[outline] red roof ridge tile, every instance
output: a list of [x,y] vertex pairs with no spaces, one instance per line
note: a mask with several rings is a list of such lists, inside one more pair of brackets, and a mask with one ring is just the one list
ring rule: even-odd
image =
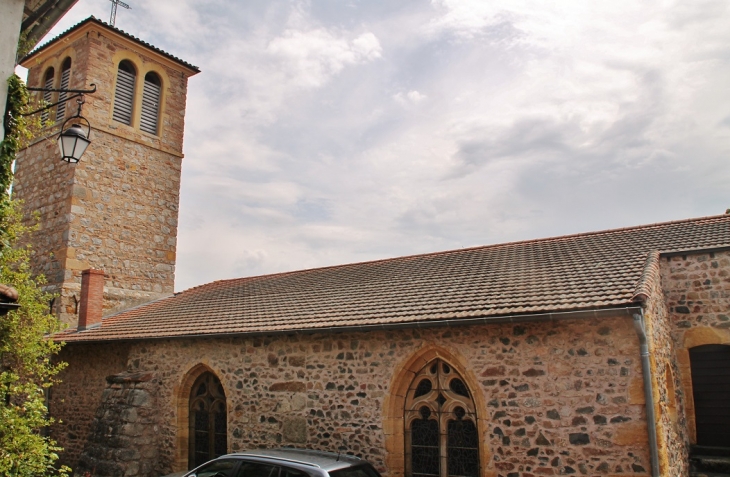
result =
[[655,250],[648,253],[645,265],[640,278],[637,282],[631,301],[643,303],[651,296],[652,289],[659,277],[660,273],[659,263],[660,259],[660,252]]

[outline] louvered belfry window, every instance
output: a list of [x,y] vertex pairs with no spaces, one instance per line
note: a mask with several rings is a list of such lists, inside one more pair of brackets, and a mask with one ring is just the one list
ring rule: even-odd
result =
[[[61,79],[59,89],[68,89],[70,84],[71,62],[71,58],[66,58],[62,65]],[[66,92],[59,92],[59,96],[58,98],[60,102],[57,107],[56,116],[56,121],[60,121],[64,119],[66,111],[66,99],[68,95]]]
[[[53,88],[54,82],[54,68],[48,68],[45,75],[44,79],[44,83],[43,88],[48,89]],[[53,92],[49,91],[43,91],[43,101],[48,104],[52,103]],[[41,119],[43,123],[47,122],[49,118],[49,110],[44,110],[41,114]]]
[[160,105],[161,91],[161,82],[157,74],[150,72],[145,75],[144,84],[140,129],[151,134],[158,134],[158,121]]
[[113,116],[114,120],[128,125],[132,125],[132,118],[134,99],[135,84],[136,78],[136,72],[132,64],[129,61],[125,60],[119,64],[115,93]]

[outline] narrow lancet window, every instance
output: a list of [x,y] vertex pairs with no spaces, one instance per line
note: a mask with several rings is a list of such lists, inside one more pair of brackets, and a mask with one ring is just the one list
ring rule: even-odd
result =
[[[71,58],[66,58],[62,64],[61,81],[60,79],[59,89],[68,89],[70,84],[71,64]],[[59,103],[56,112],[56,121],[60,121],[64,119],[66,111],[66,100],[69,94],[65,92],[60,92],[58,97]]]
[[158,123],[161,93],[161,81],[157,74],[150,72],[145,75],[142,106],[140,124],[140,129],[151,134],[158,134]]
[[[54,68],[47,68],[44,78],[43,89],[44,87],[46,90],[54,88]],[[48,104],[52,104],[53,95],[53,91],[43,91],[43,99],[44,103]],[[44,110],[41,114],[41,119],[43,123],[47,122],[49,118],[49,110]]]
[[194,468],[214,458],[227,453],[227,411],[225,394],[220,381],[213,373],[206,372],[197,379],[192,388],[189,404],[189,469]]
[[136,71],[131,62],[124,60],[119,64],[117,76],[113,114],[113,119],[124,124],[131,125],[132,121],[136,75]]

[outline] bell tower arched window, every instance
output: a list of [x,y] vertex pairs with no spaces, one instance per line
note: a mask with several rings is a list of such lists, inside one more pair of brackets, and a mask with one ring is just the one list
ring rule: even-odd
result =
[[189,469],[196,467],[214,458],[227,453],[227,410],[225,393],[220,381],[213,373],[206,372],[197,378],[192,387],[189,404]]
[[435,359],[428,364],[417,373],[409,388],[405,403],[405,445],[406,477],[477,477],[479,473],[479,463],[477,419],[474,401],[464,381],[450,365],[440,359]]
[[136,76],[136,71],[132,63],[126,59],[119,63],[115,91],[115,95],[113,113],[113,119],[127,125],[131,125],[132,121]]
[[[66,58],[62,64],[61,73],[61,78],[59,86],[59,89],[69,89],[71,69],[71,58]],[[56,112],[56,121],[60,121],[64,119],[66,111],[66,99],[69,93],[63,92],[59,92],[59,98],[58,96],[59,103]]]
[[161,82],[159,77],[155,72],[150,72],[145,75],[142,103],[140,125],[140,129],[151,134],[158,134],[158,121],[160,105],[161,91]]
[[[46,71],[44,78],[43,89],[44,87],[46,90],[54,88],[54,77],[55,73],[54,68],[50,67]],[[52,103],[53,95],[53,91],[43,91],[43,101],[48,104]],[[41,119],[44,124],[49,118],[49,110],[44,110],[41,114]]]

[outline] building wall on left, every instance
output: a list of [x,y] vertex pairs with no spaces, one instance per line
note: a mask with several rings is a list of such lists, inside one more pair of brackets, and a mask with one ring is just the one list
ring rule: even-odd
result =
[[[6,107],[7,91],[7,78],[13,74],[15,66],[16,56],[24,5],[26,0],[3,0],[0,4],[0,114],[4,113]],[[0,120],[0,139],[4,138],[4,126]]]

